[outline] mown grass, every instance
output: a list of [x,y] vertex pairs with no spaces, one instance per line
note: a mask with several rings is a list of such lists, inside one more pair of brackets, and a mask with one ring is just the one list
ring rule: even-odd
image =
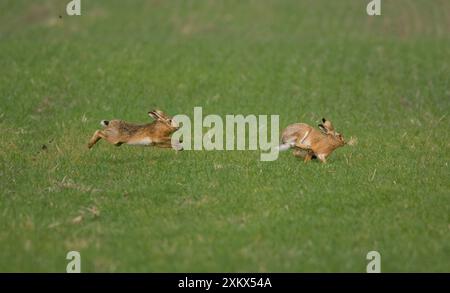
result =
[[[81,17],[69,17],[64,14],[66,1],[9,1],[0,3],[0,186],[0,271],[65,271],[68,250],[81,251],[83,272],[188,271],[365,272],[367,251],[376,250],[382,254],[382,271],[450,271],[449,169],[450,45],[449,1],[383,1],[382,17],[367,17],[364,1],[131,1],[83,1]],[[102,141],[90,152],[85,145],[101,119],[119,118],[137,122],[149,122],[146,112],[156,105],[171,114],[183,113],[192,116],[193,106],[202,106],[205,114],[279,114],[281,127],[300,121],[315,124],[323,116],[329,118],[346,137],[358,137],[358,145],[337,150],[326,165],[314,162],[306,165],[285,152],[274,162],[259,162],[259,152],[175,151],[124,146],[117,148]]]

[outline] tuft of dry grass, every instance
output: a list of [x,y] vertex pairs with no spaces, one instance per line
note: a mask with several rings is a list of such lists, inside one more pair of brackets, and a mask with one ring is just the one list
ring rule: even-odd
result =
[[356,146],[358,143],[358,138],[353,136],[352,135],[347,143],[347,145],[352,146]]

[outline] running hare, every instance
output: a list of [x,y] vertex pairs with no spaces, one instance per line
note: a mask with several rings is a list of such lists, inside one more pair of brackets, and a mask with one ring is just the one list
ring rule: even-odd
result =
[[160,110],[153,110],[148,113],[149,116],[155,119],[152,123],[139,125],[120,120],[102,120],[100,123],[104,128],[95,132],[88,144],[88,148],[91,148],[102,138],[111,143],[117,146],[124,144],[134,145],[153,146],[168,148],[173,147],[176,150],[182,150],[181,144],[176,144],[172,146],[171,141],[171,136],[179,127],[177,122]]
[[307,124],[301,123],[290,124],[282,133],[281,140],[281,144],[278,149],[282,151],[294,148],[293,155],[304,158],[304,162],[308,162],[313,158],[317,158],[324,163],[326,163],[326,158],[336,149],[345,145],[346,143],[343,137],[340,133],[336,132],[331,122],[323,117],[322,122],[319,126],[320,131]]

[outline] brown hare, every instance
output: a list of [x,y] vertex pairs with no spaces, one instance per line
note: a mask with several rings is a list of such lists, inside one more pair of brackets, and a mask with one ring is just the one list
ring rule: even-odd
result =
[[153,110],[148,113],[149,116],[155,119],[152,123],[140,125],[120,120],[102,120],[100,123],[104,128],[95,132],[88,144],[88,148],[90,149],[102,138],[111,143],[117,146],[124,144],[150,146],[155,146],[165,148],[173,148],[176,150],[182,150],[181,144],[171,144],[171,136],[179,127],[177,122],[160,110]]
[[281,144],[278,150],[283,151],[293,148],[293,155],[304,158],[304,162],[307,162],[314,158],[318,158],[321,162],[326,163],[326,158],[336,149],[345,145],[346,143],[343,137],[340,133],[336,132],[331,122],[323,117],[322,122],[319,126],[320,131],[304,123],[297,123],[289,125],[282,133],[281,140]]

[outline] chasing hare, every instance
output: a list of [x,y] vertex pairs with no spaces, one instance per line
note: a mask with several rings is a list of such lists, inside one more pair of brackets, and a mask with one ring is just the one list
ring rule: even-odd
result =
[[111,143],[117,146],[124,144],[132,145],[155,146],[165,148],[173,148],[176,150],[182,150],[181,144],[177,143],[172,146],[171,141],[171,136],[179,127],[178,123],[165,113],[159,110],[155,110],[148,112],[149,116],[156,120],[151,123],[139,125],[120,120],[102,120],[100,123],[104,128],[95,132],[88,144],[88,148],[90,149],[102,138]]

